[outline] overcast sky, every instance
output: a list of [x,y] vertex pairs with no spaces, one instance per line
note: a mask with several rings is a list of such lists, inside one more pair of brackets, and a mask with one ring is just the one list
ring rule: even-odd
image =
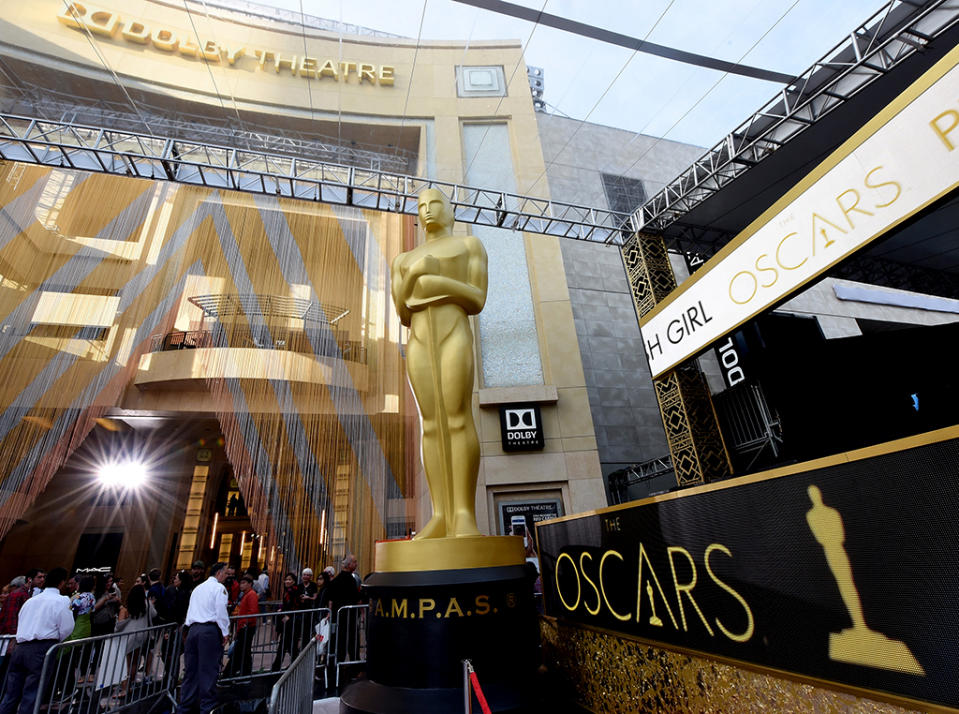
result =
[[[526,63],[545,68],[545,100],[553,113],[707,147],[715,144],[777,93],[783,85],[696,67],[624,49],[447,0],[259,0],[263,3],[414,38],[460,40],[519,39],[525,46]],[[637,0],[513,0],[519,4],[667,46],[786,73],[799,74],[836,45],[854,28],[887,3],[876,0]]]

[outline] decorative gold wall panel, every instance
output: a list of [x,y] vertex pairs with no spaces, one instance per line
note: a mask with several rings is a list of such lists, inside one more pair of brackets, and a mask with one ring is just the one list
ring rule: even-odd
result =
[[678,286],[672,271],[664,242],[660,237],[636,233],[621,248],[626,269],[638,315],[642,318],[673,290]]
[[[662,417],[678,486],[689,486],[723,478],[731,474],[731,464],[725,448],[707,385],[697,367],[693,365],[686,368],[678,368],[653,381]],[[640,318],[647,314],[677,286],[663,240],[656,236],[637,233],[628,240],[621,249],[635,305]]]
[[723,478],[731,474],[731,467],[705,380],[696,367],[678,368],[655,380],[654,385],[661,412],[678,485],[689,486]]
[[702,657],[682,654],[598,631],[566,624],[549,618],[541,618],[541,629],[544,657],[547,667],[576,693],[577,703],[598,714],[635,714],[639,712],[656,712],[672,714],[753,714],[757,712],[784,714],[813,712],[819,714],[905,714],[913,710],[813,685],[761,673]]

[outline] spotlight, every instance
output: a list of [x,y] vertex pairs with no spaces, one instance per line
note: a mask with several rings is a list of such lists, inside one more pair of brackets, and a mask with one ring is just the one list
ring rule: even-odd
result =
[[138,461],[128,460],[107,462],[100,467],[97,473],[97,477],[104,486],[129,489],[137,488],[145,483],[148,475],[146,465]]

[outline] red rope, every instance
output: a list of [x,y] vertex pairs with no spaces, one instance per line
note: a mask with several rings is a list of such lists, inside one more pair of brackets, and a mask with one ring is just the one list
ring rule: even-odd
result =
[[477,675],[475,671],[470,671],[469,675],[472,687],[482,710],[483,714],[491,714],[491,710],[481,689]]

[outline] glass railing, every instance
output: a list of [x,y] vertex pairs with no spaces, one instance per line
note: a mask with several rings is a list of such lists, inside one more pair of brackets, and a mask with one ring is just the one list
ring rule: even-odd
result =
[[362,342],[348,339],[348,333],[341,331],[327,331],[318,335],[310,335],[302,331],[268,330],[256,331],[245,329],[234,329],[229,332],[208,330],[173,331],[165,334],[158,334],[151,337],[150,352],[206,348],[252,348],[289,351],[323,357],[332,357],[365,364],[367,355],[366,347]]

